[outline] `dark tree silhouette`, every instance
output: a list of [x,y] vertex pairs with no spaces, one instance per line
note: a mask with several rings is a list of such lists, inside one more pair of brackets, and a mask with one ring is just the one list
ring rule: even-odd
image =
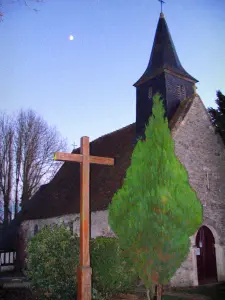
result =
[[221,136],[225,144],[225,97],[222,93],[221,91],[217,91],[217,98],[215,101],[216,105],[217,103],[217,108],[215,109],[211,107],[208,108],[208,111],[210,115],[212,122],[216,129],[216,133],[217,131]]

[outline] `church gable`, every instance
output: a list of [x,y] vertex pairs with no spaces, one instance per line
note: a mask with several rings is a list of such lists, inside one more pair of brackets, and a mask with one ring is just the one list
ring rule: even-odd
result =
[[222,240],[225,242],[224,226],[225,226],[224,216],[225,202],[225,184],[224,180],[225,172],[225,147],[220,136],[216,134],[206,109],[198,95],[196,95],[191,104],[184,118],[178,122],[180,126],[175,126],[172,133],[175,143],[175,150],[177,156],[188,171],[190,184],[196,192],[203,206],[204,217],[204,221],[215,228],[218,232]]

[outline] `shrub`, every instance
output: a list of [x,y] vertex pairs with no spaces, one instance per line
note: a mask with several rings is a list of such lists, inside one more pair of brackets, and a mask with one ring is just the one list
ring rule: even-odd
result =
[[92,288],[92,299],[95,300],[103,300],[108,299],[106,297],[101,294],[98,290],[95,289],[97,288]]
[[114,293],[119,292],[124,292],[128,291],[132,288],[136,281],[137,277],[135,272],[128,265],[124,260],[122,251],[119,246],[117,238],[111,238],[99,237],[92,240],[91,243],[91,260],[93,277],[93,286],[99,291],[105,295]]
[[[42,299],[63,299],[65,300],[76,299],[77,283],[76,271],[79,261],[79,238],[73,236],[67,228],[63,225],[59,226],[55,225],[46,227],[40,230],[38,234],[32,238],[28,245],[28,269],[27,274],[30,278],[33,289],[39,292]],[[125,262],[122,251],[119,247],[118,240],[114,238],[99,237],[91,240],[91,259],[93,286],[92,294],[94,299],[100,300],[105,299],[110,295],[117,292],[127,292],[133,285],[137,278],[133,270]]]
[[66,300],[72,299],[76,299],[77,282],[76,277],[76,271],[79,261],[79,247],[78,242],[67,228],[63,225],[57,226],[51,226],[45,227],[37,233],[37,235],[32,238],[28,244],[28,255],[27,268],[28,266],[27,275],[31,280],[32,288],[40,294],[41,299],[62,299]]

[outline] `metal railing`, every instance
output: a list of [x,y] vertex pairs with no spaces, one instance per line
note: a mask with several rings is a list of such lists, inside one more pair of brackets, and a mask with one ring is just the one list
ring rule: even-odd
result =
[[16,252],[14,251],[0,251],[0,265],[1,267],[6,266],[14,266],[15,264],[16,256]]

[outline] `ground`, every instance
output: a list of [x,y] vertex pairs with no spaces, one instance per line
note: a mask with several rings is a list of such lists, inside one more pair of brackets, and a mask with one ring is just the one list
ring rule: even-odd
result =
[[[179,289],[168,291],[166,291],[164,297],[163,295],[163,300],[183,300],[187,299],[194,300],[225,300],[225,283],[222,284],[212,285],[203,286],[195,288],[189,289]],[[32,296],[29,290],[23,289],[12,289],[4,290],[0,289],[0,300],[37,300],[36,296]],[[146,297],[143,292],[140,291],[135,294],[123,295],[114,296],[112,300],[146,300]]]

